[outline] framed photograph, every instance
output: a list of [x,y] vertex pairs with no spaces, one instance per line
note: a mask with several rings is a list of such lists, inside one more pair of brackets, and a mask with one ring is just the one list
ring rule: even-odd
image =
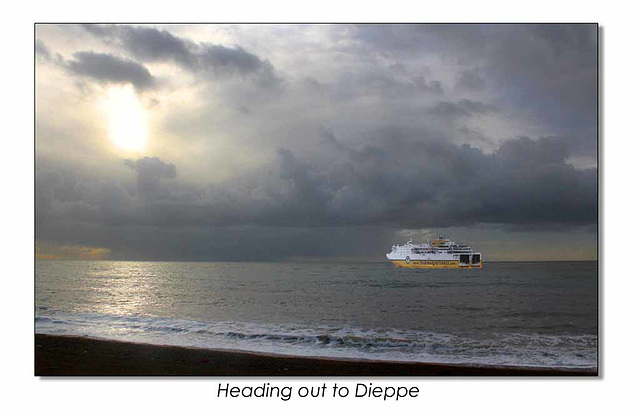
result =
[[35,376],[597,376],[599,372],[598,121],[598,25],[593,23],[548,24],[35,24]]

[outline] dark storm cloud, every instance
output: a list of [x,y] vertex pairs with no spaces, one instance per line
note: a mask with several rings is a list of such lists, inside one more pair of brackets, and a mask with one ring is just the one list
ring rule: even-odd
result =
[[167,187],[161,185],[161,179],[172,179],[176,178],[177,174],[176,168],[174,164],[168,164],[155,157],[144,157],[135,161],[128,159],[124,161],[125,165],[137,172],[137,187],[138,191],[143,197],[152,198],[170,197],[170,193]]
[[[36,221],[40,240],[65,239],[72,242],[74,237],[92,238],[90,245],[137,253],[136,257],[168,259],[223,260],[247,259],[245,253],[228,248],[226,241],[240,241],[262,249],[247,258],[259,260],[286,258],[293,255],[316,256],[333,254],[330,244],[348,238],[355,241],[365,231],[377,231],[378,242],[391,240],[392,232],[400,228],[417,229],[428,227],[472,227],[478,224],[496,224],[512,229],[571,229],[595,224],[597,219],[596,169],[580,170],[565,163],[571,147],[561,138],[518,139],[505,142],[493,153],[487,154],[468,145],[458,146],[435,134],[426,137],[409,130],[392,127],[376,131],[367,142],[352,147],[327,130],[322,136],[327,148],[334,151],[334,159],[328,163],[301,158],[287,148],[278,149],[275,164],[221,184],[196,189],[180,179],[175,165],[157,158],[144,158],[125,161],[124,166],[136,172],[135,185],[131,186],[109,179],[86,181],[71,170],[63,172],[40,170],[36,178]],[[305,234],[315,243],[304,249],[297,247]],[[327,244],[319,240],[320,229],[327,233]],[[258,238],[270,241],[268,246],[259,243]],[[212,249],[221,252],[219,257],[211,254]]]
[[116,26],[83,25],[86,30],[110,43],[114,43],[128,51],[137,59],[147,62],[172,62],[187,70],[199,73],[210,73],[218,76],[233,74],[244,76],[252,75],[257,77],[259,84],[266,86],[277,85],[281,81],[275,72],[274,68],[268,60],[263,60],[239,46],[230,47],[204,42],[198,43],[188,39],[178,37],[166,31],[150,27]]
[[83,26],[87,31],[109,42],[116,42],[129,51],[137,58],[143,61],[174,61],[181,65],[188,67],[192,67],[196,62],[194,58],[193,53],[195,46],[192,42],[183,40],[174,36],[168,32],[146,27],[116,26],[106,25],[107,26],[87,24]]
[[407,227],[432,226],[463,226],[483,222],[517,224],[540,224],[565,223],[571,225],[591,224],[595,222],[596,202],[595,170],[577,170],[563,161],[568,157],[569,148],[564,140],[557,138],[544,138],[537,141],[523,138],[506,142],[494,154],[486,154],[467,145],[457,146],[445,140],[436,139],[419,139],[407,132],[391,129],[384,132],[376,143],[366,144],[350,154],[350,160],[340,168],[334,168],[325,181],[346,181],[334,191],[331,203],[335,215],[341,215],[340,223],[350,223],[382,221]]
[[72,54],[74,59],[66,62],[65,66],[72,74],[92,79],[100,83],[111,84],[124,84],[129,83],[133,85],[137,90],[142,91],[149,89],[154,85],[154,78],[146,67],[134,61],[117,57],[110,54],[85,51]]
[[[459,146],[439,138],[423,138],[407,130],[391,128],[379,131],[372,140],[358,147],[348,147],[329,132],[325,135],[326,142],[338,151],[332,163],[316,163],[298,158],[290,149],[278,149],[277,165],[222,186],[211,186],[203,192],[192,192],[177,179],[176,167],[157,158],[143,158],[136,161],[126,161],[125,165],[137,172],[137,195],[148,202],[139,204],[142,208],[132,209],[129,218],[139,218],[138,224],[169,224],[177,226],[217,226],[240,225],[301,227],[382,224],[411,228],[429,226],[464,226],[479,223],[536,224],[541,225],[562,223],[573,226],[595,223],[596,201],[595,170],[578,170],[564,162],[570,150],[564,139],[544,138],[536,141],[525,137],[505,142],[495,153],[486,154],[468,145]],[[87,200],[91,206],[100,206],[93,196]],[[43,201],[44,213],[50,208],[49,201]],[[99,220],[105,215],[95,214],[94,219]],[[173,184],[163,184],[172,179]]]
[[[597,26],[593,24],[481,24],[467,25],[445,24],[425,24],[421,25],[356,25],[351,28],[353,35],[363,54],[380,53],[398,58],[408,59],[427,53],[437,53],[444,59],[457,64],[461,81],[467,85],[480,86],[479,75],[484,79],[485,87],[491,86],[499,91],[506,104],[520,108],[534,110],[544,122],[565,132],[576,130],[596,135],[597,73]],[[473,70],[473,78],[469,78],[468,70]],[[595,138],[591,143],[595,148]]]

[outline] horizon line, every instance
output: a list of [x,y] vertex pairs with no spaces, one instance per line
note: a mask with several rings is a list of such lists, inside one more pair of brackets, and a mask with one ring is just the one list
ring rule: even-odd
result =
[[[321,259],[299,260],[252,260],[248,261],[236,260],[163,260],[143,259],[139,260],[123,259],[104,259],[60,258],[34,258],[34,261],[57,261],[61,262],[76,261],[107,262],[148,262],[187,263],[387,263],[390,261],[378,260],[366,260],[362,259],[344,260]],[[483,263],[509,263],[532,262],[596,262],[600,259],[580,259],[576,260],[488,260],[483,260]]]

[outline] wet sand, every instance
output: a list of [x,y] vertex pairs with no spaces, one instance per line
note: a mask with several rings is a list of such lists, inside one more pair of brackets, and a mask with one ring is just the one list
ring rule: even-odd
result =
[[93,339],[77,337],[35,334],[35,376],[357,376],[361,377],[374,376],[596,376],[597,372],[593,370],[578,370],[437,364],[375,361],[368,360],[301,357],[267,354],[153,345]]

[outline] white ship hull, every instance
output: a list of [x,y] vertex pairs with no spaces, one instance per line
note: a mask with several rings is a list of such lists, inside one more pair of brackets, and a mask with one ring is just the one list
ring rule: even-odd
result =
[[474,252],[469,246],[461,246],[442,237],[440,239],[433,241],[432,244],[414,244],[410,241],[403,245],[394,245],[391,252],[386,254],[387,259],[397,267],[414,268],[450,268],[454,269],[467,268],[482,268],[482,261],[481,254]]

